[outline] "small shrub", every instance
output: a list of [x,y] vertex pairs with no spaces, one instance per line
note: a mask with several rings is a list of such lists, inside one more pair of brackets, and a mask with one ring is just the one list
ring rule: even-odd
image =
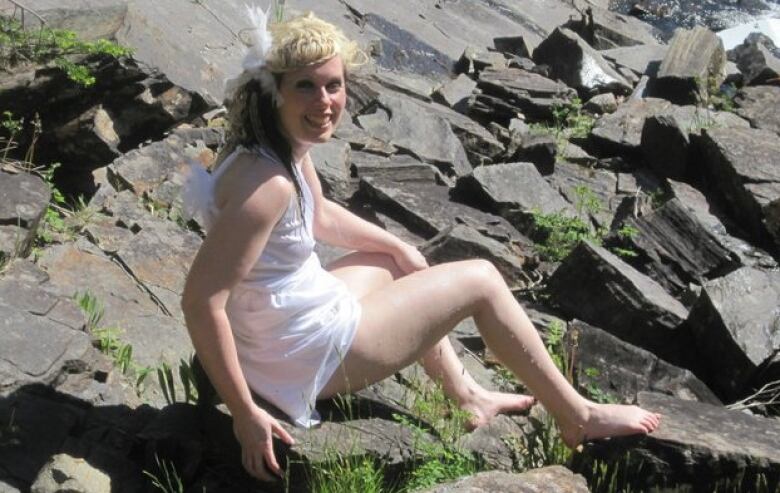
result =
[[154,473],[144,470],[143,474],[150,479],[155,489],[165,493],[184,493],[185,489],[181,478],[173,463],[162,460],[155,453],[155,460],[158,472]]

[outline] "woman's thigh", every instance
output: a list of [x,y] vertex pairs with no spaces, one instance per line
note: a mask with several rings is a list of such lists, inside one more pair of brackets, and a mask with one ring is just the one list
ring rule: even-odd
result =
[[491,295],[490,290],[502,283],[500,275],[490,263],[478,260],[442,264],[404,276],[367,294],[360,299],[362,314],[355,338],[340,367],[323,390],[320,397],[329,397],[339,393],[353,391],[385,378],[417,360],[463,319],[472,314],[478,302]]
[[402,275],[391,255],[379,253],[361,252],[352,252],[328,264],[326,269],[345,283],[352,294],[359,299],[387,285]]

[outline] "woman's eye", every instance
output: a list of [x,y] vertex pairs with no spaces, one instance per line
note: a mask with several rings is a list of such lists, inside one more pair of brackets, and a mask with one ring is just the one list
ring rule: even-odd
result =
[[314,84],[310,81],[303,80],[296,83],[295,87],[298,89],[305,90],[310,90],[314,88]]
[[332,82],[327,85],[327,89],[329,93],[334,93],[338,92],[341,88],[343,84],[339,81],[335,81],[337,82]]

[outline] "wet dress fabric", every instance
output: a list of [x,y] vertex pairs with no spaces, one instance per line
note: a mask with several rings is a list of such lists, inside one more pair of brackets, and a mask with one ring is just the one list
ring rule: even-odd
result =
[[[299,163],[294,166],[301,190],[302,202],[294,194],[283,216],[274,227],[263,251],[248,274],[231,292],[226,307],[242,371],[250,389],[286,413],[296,425],[307,427],[320,421],[314,406],[317,396],[333,374],[352,343],[361,314],[360,305],[341,280],[324,270],[314,249],[315,241],[313,236],[314,204],[312,193],[301,173]],[[210,174],[195,164],[183,190],[184,213],[200,219],[207,231],[216,219],[219,212],[214,202],[215,183],[241,152],[254,152],[260,156],[259,164],[283,167],[272,151],[261,148],[249,150],[240,147],[224,161],[214,174]]]

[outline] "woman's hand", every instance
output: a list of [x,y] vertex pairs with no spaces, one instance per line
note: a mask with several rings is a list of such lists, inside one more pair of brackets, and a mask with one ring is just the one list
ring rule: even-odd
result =
[[242,464],[249,474],[264,481],[271,481],[275,478],[268,471],[282,478],[283,472],[276,459],[273,448],[273,434],[289,445],[294,445],[294,440],[284,429],[275,418],[271,416],[264,410],[254,405],[251,413],[239,417],[234,416],[233,428],[242,450]]
[[428,268],[429,266],[424,256],[413,246],[402,241],[392,254],[395,262],[404,274],[408,274]]

